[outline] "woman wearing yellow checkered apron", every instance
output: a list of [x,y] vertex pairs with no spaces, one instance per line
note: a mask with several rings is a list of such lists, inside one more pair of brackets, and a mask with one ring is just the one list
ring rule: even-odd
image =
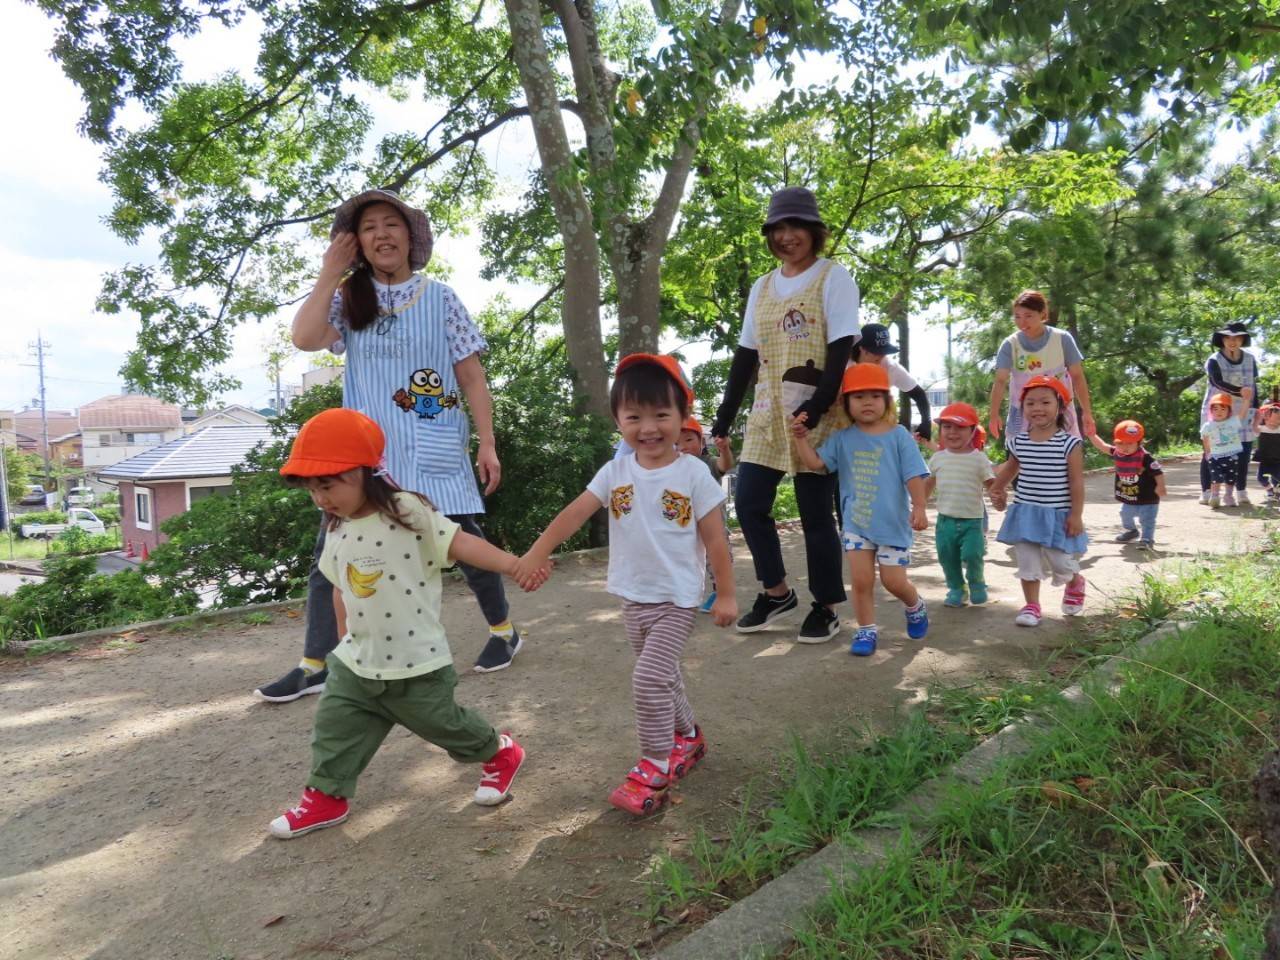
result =
[[808,471],[796,457],[790,439],[791,417],[804,416],[816,444],[850,423],[837,401],[840,383],[859,329],[859,290],[848,270],[820,255],[829,235],[812,192],[793,186],[773,193],[762,232],[779,266],[756,282],[751,291],[724,398],[711,433],[723,443],[752,380],[757,378],[739,466],[735,502],[737,515],[762,588],[753,606],[738,622],[739,632],[759,631],[799,607],[798,595],[788,582],[772,510],[780,481],[793,475],[805,546],[811,605],[797,636],[798,643],[822,643],[834,637],[840,625],[834,607],[845,600],[841,549],[833,510],[836,476]]

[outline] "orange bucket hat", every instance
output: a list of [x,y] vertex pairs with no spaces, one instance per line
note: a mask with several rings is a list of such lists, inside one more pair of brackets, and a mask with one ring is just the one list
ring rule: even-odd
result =
[[380,465],[385,445],[384,435],[380,427],[366,415],[349,408],[334,408],[319,413],[304,424],[294,441],[289,458],[279,471],[282,475],[307,477],[332,476],[360,466],[376,468]]
[[864,363],[858,363],[846,368],[841,383],[841,395],[858,391],[890,391],[890,386],[887,371],[878,364]]
[[1113,440],[1117,442],[1126,442],[1141,443],[1145,435],[1144,426],[1135,420],[1125,420],[1116,424],[1113,431]]
[[954,402],[944,407],[938,416],[934,418],[935,422],[952,424],[957,426],[970,427],[977,427],[979,422],[977,411],[972,405],[961,402]]
[[669,355],[662,355],[643,353],[633,353],[620,360],[615,371],[615,376],[631,366],[641,363],[650,363],[660,367],[675,379],[685,393],[689,406],[694,403],[694,394],[689,381],[675,358]]
[[1027,391],[1036,388],[1048,388],[1054,390],[1065,405],[1070,405],[1071,397],[1065,385],[1057,378],[1042,374],[1031,377],[1024,385],[1018,401],[1020,405]]

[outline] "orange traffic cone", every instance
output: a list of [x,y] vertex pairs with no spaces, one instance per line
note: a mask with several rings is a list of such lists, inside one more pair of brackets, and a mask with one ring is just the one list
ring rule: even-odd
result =
[[124,556],[130,558],[134,557],[135,553],[132,540],[126,540],[126,547],[124,552]]
[[147,545],[144,541],[142,545],[141,559],[144,563],[149,559],[149,550]]

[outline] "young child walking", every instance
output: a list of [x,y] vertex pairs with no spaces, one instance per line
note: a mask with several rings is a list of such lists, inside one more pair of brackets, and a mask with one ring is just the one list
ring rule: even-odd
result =
[[1120,504],[1120,517],[1123,530],[1114,540],[1118,543],[1128,543],[1138,539],[1140,548],[1150,549],[1154,548],[1154,533],[1160,501],[1167,496],[1164,474],[1161,465],[1142,445],[1145,434],[1144,425],[1134,420],[1125,420],[1116,424],[1113,431],[1114,443],[1108,444],[1095,432],[1090,434],[1089,438],[1094,447],[1112,459],[1115,465],[1114,496]]
[[871,656],[878,643],[874,594],[877,566],[882,586],[904,604],[907,635],[912,639],[923,639],[930,627],[925,603],[907,575],[914,532],[928,527],[925,509],[928,469],[913,438],[897,421],[887,373],[877,364],[859,363],[846,368],[841,385],[841,400],[853,424],[834,433],[815,451],[809,440],[804,418],[793,418],[792,429],[798,457],[809,470],[835,472],[838,477],[842,519],[842,542],[850,567],[854,612],[858,624],[849,649],[853,656]]
[[1269,501],[1280,501],[1280,388],[1275,388],[1269,401],[1261,407],[1257,415],[1257,423],[1256,427],[1257,439],[1253,457],[1258,464],[1257,478]]
[[736,594],[721,511],[724,493],[700,460],[675,449],[693,397],[678,363],[670,356],[632,354],[619,361],[610,395],[612,413],[623,438],[635,455],[611,460],[600,469],[584,491],[556,517],[516,567],[518,581],[547,569],[551,553],[604,506],[608,510],[609,538],[608,591],[622,599],[624,628],[637,659],[632,674],[632,691],[641,757],[608,802],[637,816],[659,809],[668,798],[670,782],[683,778],[706,754],[706,743],[685,691],[679,663],[703,598],[705,561],[709,555],[718,590],[710,612],[716,626],[728,626],[737,619]]
[[1085,601],[1085,579],[1080,572],[1079,557],[1086,551],[1088,541],[1083,522],[1084,491],[1083,452],[1080,439],[1066,431],[1067,413],[1072,398],[1066,387],[1055,377],[1037,376],[1027,380],[1018,399],[1024,429],[1008,439],[1009,458],[998,470],[990,494],[997,511],[1007,507],[1007,486],[1017,477],[1015,493],[996,540],[1013,545],[1025,603],[1014,619],[1018,626],[1035,627],[1041,623],[1040,585],[1047,563],[1054,585],[1065,585],[1061,610],[1067,617],[1082,614]]
[[[727,438],[718,444],[716,458],[712,458],[706,446],[703,428],[698,419],[689,416],[682,427],[677,445],[678,452],[696,457],[705,465],[717,485],[721,485],[723,477],[733,467],[733,457]],[[699,608],[700,612],[709,614],[714,606],[717,595],[715,575],[708,560],[707,571],[711,590]],[[720,511],[725,526],[726,542],[730,547],[730,564],[732,567],[732,552],[728,529],[728,515],[726,503],[722,501]]]
[[[1240,455],[1243,451],[1241,417],[1232,416],[1232,398],[1224,393],[1219,393],[1211,397],[1208,409],[1208,415],[1200,430],[1207,462],[1210,482],[1208,505],[1214,509],[1224,506],[1233,507],[1237,505],[1235,492]],[[1225,493],[1220,497],[1220,492],[1225,485]]]
[[937,490],[938,508],[935,542],[939,562],[943,569],[948,590],[943,604],[949,607],[962,607],[968,602],[978,605],[988,602],[988,591],[984,573],[986,507],[983,494],[994,482],[994,471],[990,460],[980,448],[976,432],[981,430],[976,409],[967,403],[957,402],[946,406],[935,420],[939,425],[941,449],[932,456],[928,464],[930,475],[925,482],[926,499]]
[[[454,702],[456,675],[440,618],[441,570],[457,560],[481,569],[513,574],[518,559],[478,537],[466,533],[418,494],[397,490],[379,468],[386,443],[376,422],[353,409],[341,408],[324,411],[304,424],[281,471],[291,485],[304,487],[327,518],[327,536],[318,567],[336,588],[333,597],[340,641],[327,658],[328,678],[314,717],[311,772],[299,804],[271,822],[269,830],[285,840],[344,822],[360,775],[396,723],[447,751],[458,762],[483,764],[474,803],[493,806],[505,800],[526,753],[508,734],[500,734],[476,712]],[[535,571],[523,581],[532,586],[545,580],[545,572]]]

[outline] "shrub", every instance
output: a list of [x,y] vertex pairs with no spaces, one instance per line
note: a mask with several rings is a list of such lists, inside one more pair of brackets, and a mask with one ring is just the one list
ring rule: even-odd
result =
[[14,515],[14,527],[20,531],[22,526],[28,524],[60,524],[68,522],[68,517],[65,512],[58,510],[45,510]]
[[108,526],[116,526],[120,524],[121,512],[119,506],[101,505],[97,505],[92,508],[94,513]]
[[50,544],[50,552],[68,555],[81,555],[98,553],[115,549],[118,545],[117,537],[114,533],[92,534],[79,527],[68,527]]
[[46,578],[41,582],[21,585],[11,596],[0,596],[0,648],[13,640],[30,640],[188,613],[197,607],[197,598],[192,592],[175,592],[167,588],[154,586],[138,571],[127,571],[113,575],[95,574],[96,560],[91,557],[62,557],[49,560],[45,565]]

